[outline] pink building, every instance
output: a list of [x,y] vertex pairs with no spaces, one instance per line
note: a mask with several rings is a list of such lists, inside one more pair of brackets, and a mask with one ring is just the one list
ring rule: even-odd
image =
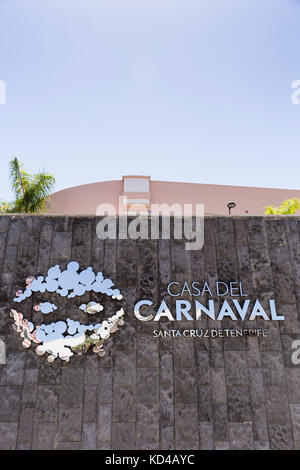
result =
[[211,214],[224,215],[228,214],[227,203],[232,202],[236,204],[231,213],[235,215],[263,215],[265,206],[270,205],[276,206],[286,199],[294,197],[300,198],[300,190],[280,189],[235,186],[161,181],[154,181],[148,176],[129,175],[131,176],[123,176],[122,180],[117,180],[86,184],[65,189],[52,194],[49,199],[50,205],[47,213],[54,214],[85,215],[92,215],[101,214],[97,208],[103,204],[108,204],[114,207],[118,215],[125,212],[134,214],[143,211],[150,212],[152,204],[179,204],[176,209],[174,205],[175,212],[186,204],[192,204],[195,211],[195,204],[204,204],[205,214]]

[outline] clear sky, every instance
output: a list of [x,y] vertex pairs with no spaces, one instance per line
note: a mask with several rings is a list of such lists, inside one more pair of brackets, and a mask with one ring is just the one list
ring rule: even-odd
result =
[[120,178],[126,174],[146,174],[157,180],[181,181],[300,189],[300,106],[292,103],[291,82],[300,79],[300,1],[296,0],[0,0],[0,79],[6,83],[6,104],[0,104],[0,199],[9,199],[8,162],[16,155],[32,173],[46,167],[56,178],[56,190],[80,184]]

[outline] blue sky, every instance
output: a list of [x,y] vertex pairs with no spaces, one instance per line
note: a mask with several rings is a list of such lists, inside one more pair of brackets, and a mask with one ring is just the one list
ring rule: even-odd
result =
[[56,190],[76,185],[119,178],[125,174],[148,174],[152,179],[300,189],[300,105],[291,104],[291,82],[300,79],[300,0],[0,0],[0,79],[6,83],[6,105],[0,105],[0,198],[9,200],[8,163],[15,155],[33,172],[45,168],[56,176]]

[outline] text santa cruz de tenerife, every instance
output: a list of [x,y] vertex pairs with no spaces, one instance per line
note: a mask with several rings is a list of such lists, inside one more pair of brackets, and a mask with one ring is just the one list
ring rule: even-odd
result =
[[[166,300],[162,300],[157,309],[153,309],[153,302],[147,299],[139,300],[134,307],[134,314],[137,319],[144,322],[153,321],[157,322],[163,319],[173,322],[180,322],[199,321],[207,318],[211,320],[220,321],[227,319],[235,321],[253,321],[257,319],[268,321],[282,321],[285,319],[283,315],[278,315],[274,298],[269,300],[263,306],[259,299],[242,298],[250,296],[244,292],[241,282],[234,281],[227,283],[219,281],[213,284],[203,283],[196,281],[190,283],[173,281],[169,283],[167,287],[167,291],[170,296],[176,299],[172,303],[173,312],[170,308]],[[248,328],[196,329],[187,329],[182,331],[177,329],[161,330],[153,330],[153,337],[174,337],[178,336],[193,337],[228,337],[251,336],[268,336],[267,330],[263,328]],[[209,300],[203,301],[198,298],[205,296]],[[190,301],[179,297],[191,297]]]

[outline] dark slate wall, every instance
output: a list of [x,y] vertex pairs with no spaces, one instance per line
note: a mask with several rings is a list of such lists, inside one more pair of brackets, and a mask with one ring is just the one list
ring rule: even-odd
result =
[[[0,338],[4,339],[7,347],[7,364],[0,366],[0,449],[7,449],[291,449],[300,447],[300,367],[291,364],[291,342],[300,338],[299,306],[300,296],[300,221],[298,217],[274,218],[252,217],[246,218],[212,217],[205,219],[205,246],[201,251],[185,251],[183,241],[118,241],[97,239],[95,230],[97,219],[88,217],[0,216],[0,233],[1,283],[0,290]],[[107,342],[105,358],[99,358],[90,351],[86,355],[73,357],[68,364],[58,359],[49,365],[45,356],[37,357],[32,346],[28,351],[21,346],[21,339],[12,329],[9,313],[16,288],[23,288],[26,276],[38,273],[45,274],[50,266],[59,263],[64,266],[71,260],[77,260],[82,268],[91,266],[114,280],[124,295],[123,305],[126,311],[126,324]],[[153,323],[141,323],[132,315],[135,300],[167,298],[166,287],[169,281],[207,280],[211,284],[218,280],[241,280],[249,295],[263,299],[275,298],[279,313],[286,315],[285,322],[254,322],[256,326],[269,328],[269,338],[198,339],[184,338],[152,339]],[[193,326],[214,328],[217,322],[202,320]],[[32,304],[25,310],[19,306],[29,319],[32,314]],[[227,319],[222,326],[231,326]],[[182,323],[177,327],[192,326]]]

